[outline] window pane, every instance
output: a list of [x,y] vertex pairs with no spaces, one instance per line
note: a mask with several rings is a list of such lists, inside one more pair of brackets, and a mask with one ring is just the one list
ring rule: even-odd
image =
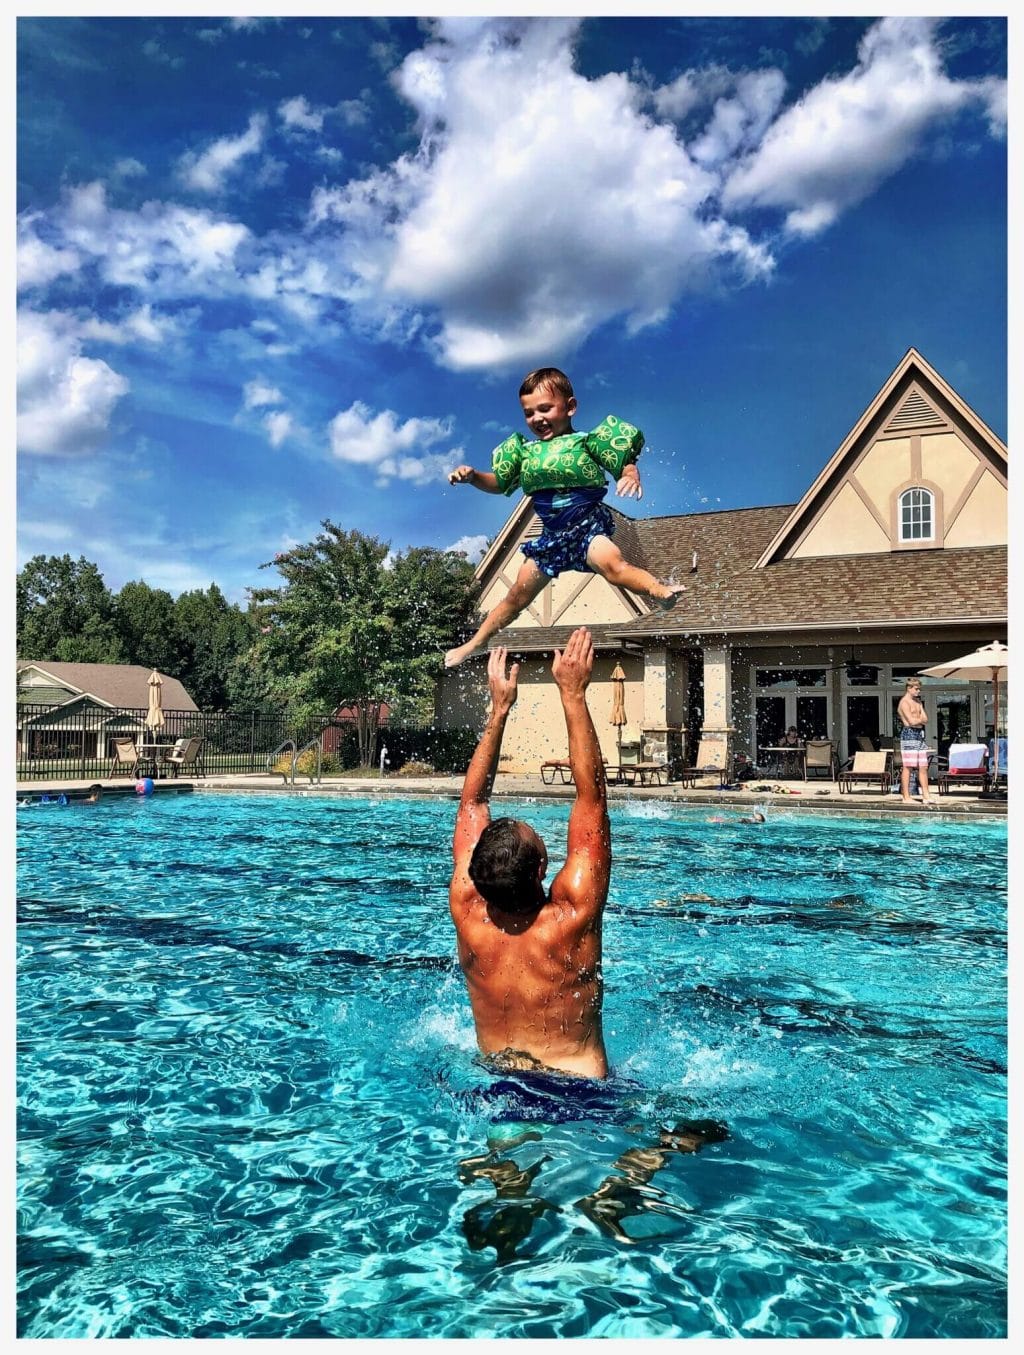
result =
[[758,669],[756,675],[756,686],[760,689],[777,689],[792,690],[798,687],[824,688],[827,684],[827,669]]
[[830,737],[827,725],[827,698],[823,696],[800,696],[796,702],[796,720],[798,733],[801,739]]

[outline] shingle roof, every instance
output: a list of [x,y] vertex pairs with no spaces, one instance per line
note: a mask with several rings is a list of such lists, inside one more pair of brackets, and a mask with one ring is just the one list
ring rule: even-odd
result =
[[[19,673],[27,667],[34,667],[77,690],[89,693],[114,706],[142,709],[147,708],[149,697],[148,679],[153,670],[142,666],[93,663],[70,663],[17,659],[17,669]],[[168,710],[196,711],[198,707],[178,679],[160,673],[163,683],[161,695],[163,709]]]
[[[631,521],[618,515],[616,538],[626,558],[668,581],[685,583],[687,591],[671,613],[653,612],[630,622],[590,626],[596,645],[612,644],[621,636],[721,633],[770,629],[786,632],[808,626],[959,622],[987,619],[1005,621],[1007,614],[1007,551],[1005,546],[926,550],[778,561],[757,570],[751,568],[792,510],[790,505]],[[562,644],[573,627],[557,627],[540,630],[506,629],[499,637],[502,644],[536,646]],[[693,551],[697,551],[697,570],[691,573]]]

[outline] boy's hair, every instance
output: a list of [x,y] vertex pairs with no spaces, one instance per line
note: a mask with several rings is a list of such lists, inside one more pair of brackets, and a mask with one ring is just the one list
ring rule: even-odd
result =
[[914,677],[908,677],[905,682],[905,690],[909,690],[913,686],[921,687],[922,686],[920,678]]
[[565,396],[566,400],[574,398],[574,390],[568,377],[561,370],[551,367],[545,367],[531,371],[523,380],[518,393],[520,397],[531,394],[540,387],[546,386]]
[[472,854],[468,874],[484,900],[514,914],[533,911],[537,905],[537,883],[541,857],[535,842],[524,840],[517,820],[505,817],[492,821],[483,831]]

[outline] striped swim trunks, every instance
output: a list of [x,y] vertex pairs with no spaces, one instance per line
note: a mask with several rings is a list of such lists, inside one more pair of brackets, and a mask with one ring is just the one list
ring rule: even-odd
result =
[[903,767],[908,768],[926,768],[928,764],[929,752],[926,746],[926,736],[924,728],[918,728],[904,727],[901,732],[901,752]]

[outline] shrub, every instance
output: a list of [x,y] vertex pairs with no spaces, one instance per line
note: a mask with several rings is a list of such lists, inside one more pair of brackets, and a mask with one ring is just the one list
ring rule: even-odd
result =
[[434,775],[435,768],[430,764],[419,761],[411,760],[403,764],[397,775],[410,777]]

